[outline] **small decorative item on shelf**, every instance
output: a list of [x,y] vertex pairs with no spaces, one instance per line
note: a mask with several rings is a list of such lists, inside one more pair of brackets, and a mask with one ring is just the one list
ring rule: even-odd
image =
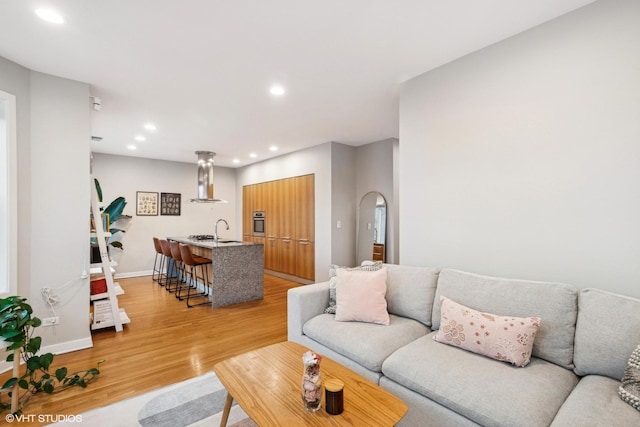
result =
[[93,295],[107,293],[107,286],[106,279],[104,278],[100,278],[98,279],[94,279],[90,281],[90,294]]
[[321,408],[322,392],[322,387],[320,367],[321,356],[310,351],[303,354],[302,358],[304,366],[304,370],[302,382],[302,397],[305,408],[309,411],[314,412]]

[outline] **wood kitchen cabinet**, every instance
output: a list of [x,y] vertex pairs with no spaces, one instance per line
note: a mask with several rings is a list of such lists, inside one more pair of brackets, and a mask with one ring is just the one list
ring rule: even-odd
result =
[[[314,174],[243,186],[243,241],[252,237],[253,243],[264,243],[265,269],[300,277],[309,280],[315,280],[315,247],[314,243],[315,225],[314,211],[315,201],[315,191]],[[265,224],[265,237],[259,237],[253,236],[253,220],[252,216],[254,211],[264,211],[266,219]]]
[[281,261],[281,267],[280,272],[291,275],[296,275],[296,246],[295,242],[291,239],[280,239]]
[[315,226],[314,209],[314,201],[315,197],[314,184],[314,175],[304,175],[306,176],[297,177],[295,183],[295,196],[294,200],[295,208],[295,239],[301,241],[314,242],[314,230]]
[[261,183],[256,185],[254,197],[254,211],[266,211],[266,204],[267,200],[266,189],[267,188],[266,183]]
[[296,189],[296,178],[288,178],[279,181],[282,193],[282,204],[280,212],[280,237],[283,239],[293,239],[295,234],[296,204],[295,206],[296,195],[295,197]]
[[264,268],[269,270],[276,271],[281,271],[281,259],[280,240],[274,237],[266,237],[264,247]]
[[282,225],[282,210],[283,206],[282,187],[280,181],[272,181],[264,184],[264,191],[266,195],[265,212],[267,213],[266,230],[266,237],[275,239],[280,237],[280,229]]
[[299,240],[296,243],[296,271],[295,276],[310,280],[315,280],[315,259],[314,242]]
[[310,280],[315,280],[315,252],[314,248],[315,222],[314,212],[315,200],[314,175],[308,175],[297,177],[295,183],[295,223],[296,255],[296,276]]
[[252,235],[252,213],[255,209],[254,208],[254,198],[256,187],[255,185],[243,186],[243,195],[242,199],[243,205],[243,235]]

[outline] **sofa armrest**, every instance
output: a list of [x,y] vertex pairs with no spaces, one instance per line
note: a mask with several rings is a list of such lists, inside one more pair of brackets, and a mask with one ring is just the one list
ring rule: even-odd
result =
[[303,325],[312,318],[323,313],[325,309],[329,304],[329,281],[288,289],[287,298],[287,312],[288,340],[297,342],[299,337],[303,336]]

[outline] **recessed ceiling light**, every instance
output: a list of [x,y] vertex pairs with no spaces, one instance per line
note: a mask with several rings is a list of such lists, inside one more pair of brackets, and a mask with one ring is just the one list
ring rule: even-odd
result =
[[249,157],[254,158],[258,157],[257,156],[257,154],[255,153],[251,153],[250,152]]
[[152,132],[157,130],[156,126],[152,123],[148,123],[144,125],[144,127],[145,129]]
[[274,145],[273,145],[269,147],[269,150],[273,152],[278,151],[278,147]]
[[131,144],[127,146],[127,149],[132,150],[132,151],[137,149],[137,147],[138,146]]
[[138,141],[142,141],[141,142],[146,140],[146,138],[145,137],[141,135],[136,135],[134,139]]
[[51,23],[60,24],[64,23],[64,19],[61,15],[54,11],[49,9],[44,8],[40,8],[35,10],[36,15],[42,19],[46,21]]
[[284,94],[285,92],[285,88],[279,85],[274,85],[270,87],[270,90],[269,90],[272,95],[280,96]]
[[235,164],[241,163],[240,162],[240,160],[238,158],[234,158],[232,162]]

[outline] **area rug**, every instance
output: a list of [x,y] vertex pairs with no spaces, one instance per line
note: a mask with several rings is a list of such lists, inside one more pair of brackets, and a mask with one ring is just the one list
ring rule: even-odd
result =
[[[83,425],[101,427],[132,427],[136,426],[149,427],[158,427],[215,426],[219,425],[226,397],[226,391],[214,373],[210,372],[203,375],[103,407],[81,414],[81,423],[76,419],[49,425],[55,427]],[[227,425],[235,427],[255,427],[256,425],[234,401],[229,417]]]

